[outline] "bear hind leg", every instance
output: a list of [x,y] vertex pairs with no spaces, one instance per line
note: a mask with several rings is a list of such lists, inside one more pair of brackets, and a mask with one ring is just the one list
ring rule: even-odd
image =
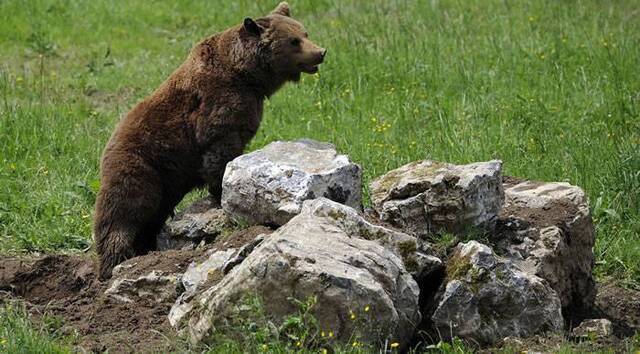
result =
[[[139,255],[140,243],[150,240],[140,240],[146,227],[157,215],[163,196],[163,191],[158,173],[141,159],[134,155],[119,155],[103,159],[103,171],[108,171],[107,176],[102,178],[103,184],[96,198],[96,210],[94,224],[94,232],[99,262],[100,278],[104,280],[111,277],[113,267],[130,258]],[[155,243],[148,246],[155,248]]]

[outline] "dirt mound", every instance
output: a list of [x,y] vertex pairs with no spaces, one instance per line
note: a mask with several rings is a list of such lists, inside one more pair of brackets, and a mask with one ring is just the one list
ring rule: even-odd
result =
[[[66,298],[70,294],[77,293],[86,288],[90,288],[94,280],[92,259],[77,255],[54,255],[40,258],[33,262],[24,263],[20,262],[18,266],[0,276],[1,287],[10,289],[16,295],[26,299],[33,303],[43,303]],[[16,265],[16,259],[8,259],[5,263]],[[5,261],[0,268],[9,268],[12,266],[4,267]]]
[[640,291],[636,291],[618,286],[612,279],[603,283],[597,285],[597,292],[595,304],[596,310],[596,314],[602,317],[610,319],[614,325],[614,331],[620,336],[630,336],[639,331],[640,331]]
[[[12,297],[25,300],[35,317],[43,313],[61,317],[64,321],[64,331],[78,334],[76,344],[78,350],[101,352],[166,352],[176,350],[182,341],[168,324],[167,315],[172,304],[140,301],[135,303],[123,303],[110,298],[104,294],[110,282],[102,282],[98,280],[93,256],[88,254],[77,254],[73,255],[51,255],[35,258],[16,257],[0,258],[0,290],[4,290]],[[155,252],[128,260],[122,264],[128,276],[146,274],[153,270],[168,272],[183,272],[191,262],[204,258],[209,249],[218,249],[237,248],[261,233],[271,233],[270,229],[262,227],[251,227],[222,238],[210,245],[196,250],[173,250],[161,252]],[[0,292],[0,304],[3,296]]]
[[219,250],[223,250],[231,248],[239,248],[253,240],[260,234],[270,234],[274,231],[268,227],[262,226],[253,226],[248,228],[241,230],[235,232],[229,236],[220,238],[213,243],[212,248]]
[[[60,317],[64,320],[65,332],[78,334],[77,344],[79,350],[94,351],[164,351],[172,349],[172,342],[165,338],[172,335],[166,317],[171,304],[141,303],[134,304],[117,302],[104,295],[104,291],[109,283],[97,281],[93,257],[85,255],[50,255],[31,261],[20,259],[0,259],[0,288],[10,291],[16,297],[26,300],[30,309],[35,314],[45,313]],[[156,265],[164,263],[167,258],[174,262],[177,256],[166,257],[170,252],[165,252],[161,255],[151,254],[137,258],[142,266],[150,266],[149,271]],[[186,260],[190,255],[183,252],[182,256]]]

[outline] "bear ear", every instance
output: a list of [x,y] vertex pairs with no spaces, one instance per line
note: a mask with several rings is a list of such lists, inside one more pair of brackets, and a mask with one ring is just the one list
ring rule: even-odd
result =
[[243,28],[250,34],[259,36],[261,34],[262,30],[260,26],[251,18],[247,17],[246,19],[245,17],[243,24]]
[[283,16],[290,17],[290,8],[288,3],[283,1],[270,13],[273,14],[278,14]]

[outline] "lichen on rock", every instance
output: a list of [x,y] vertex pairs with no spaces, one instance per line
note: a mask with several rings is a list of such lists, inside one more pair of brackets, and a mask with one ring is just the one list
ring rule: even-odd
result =
[[446,337],[455,336],[482,344],[490,344],[508,336],[528,336],[541,333],[559,331],[563,328],[563,319],[559,300],[554,290],[542,279],[522,271],[510,261],[496,256],[490,247],[474,241],[457,245],[447,265],[445,283],[435,298],[435,308],[430,317],[440,334]]
[[459,233],[474,227],[490,225],[501,208],[504,199],[501,176],[501,161],[482,162],[466,165],[456,165],[426,160],[409,163],[374,180],[370,185],[372,204],[382,220],[413,234],[421,236],[443,231]]

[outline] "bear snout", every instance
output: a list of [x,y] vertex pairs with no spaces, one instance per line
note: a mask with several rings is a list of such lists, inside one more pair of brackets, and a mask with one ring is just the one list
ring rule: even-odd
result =
[[317,65],[318,64],[323,63],[327,52],[327,49],[323,48],[319,51],[318,58],[319,56]]
[[315,54],[315,63],[314,61],[313,65],[318,65],[324,62],[324,59],[326,55],[327,51],[326,49],[322,48]]

